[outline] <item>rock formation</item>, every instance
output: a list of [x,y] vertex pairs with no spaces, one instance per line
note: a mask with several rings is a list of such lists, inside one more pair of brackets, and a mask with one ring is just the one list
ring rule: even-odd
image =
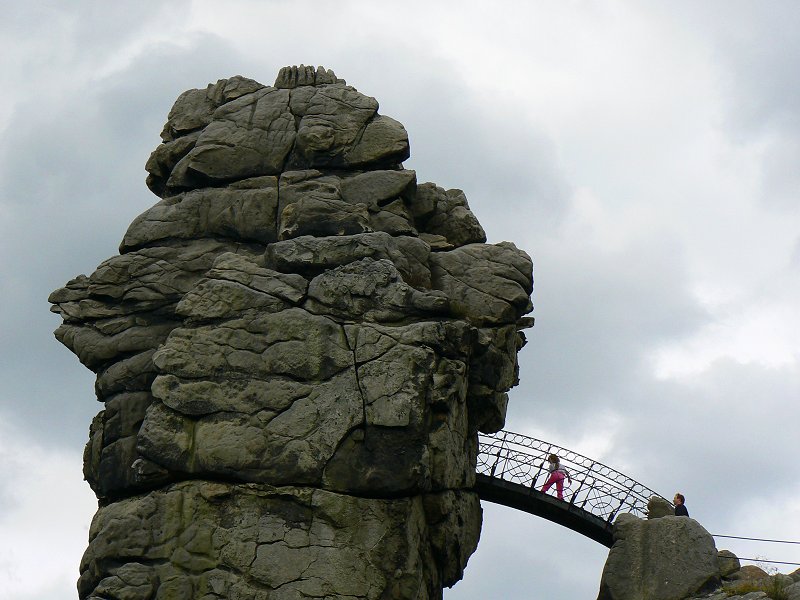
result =
[[650,519],[658,518],[666,516],[674,516],[674,506],[664,498],[659,496],[653,496],[648,500],[647,511],[647,518]]
[[648,519],[644,520],[630,514],[621,514],[614,523],[614,541],[603,572],[598,600],[722,600],[729,599],[752,600],[772,598],[777,599],[800,600],[800,569],[790,576],[781,574],[771,575],[755,565],[741,566],[739,559],[729,550],[717,551],[712,536],[694,519],[662,514],[666,501],[654,497],[650,502]]
[[614,526],[614,544],[611,549],[604,569],[598,600],[679,600],[696,593],[713,590],[719,582],[718,554],[712,537],[698,522],[691,518],[670,516],[644,520],[629,514],[623,514],[616,518]]
[[416,181],[415,173],[401,166],[409,154],[408,134],[400,123],[378,113],[378,104],[323,68],[284,67],[272,87],[238,76],[181,94],[170,111],[160,144],[147,162],[147,186],[162,199],[130,224],[116,256],[103,262],[92,275],[77,277],[49,297],[64,321],[55,336],[97,374],[95,394],[105,407],[92,421],[83,470],[99,501],[79,579],[79,598],[154,599],[437,598],[460,577],[480,535],[481,509],[473,486],[478,431],[494,432],[503,426],[508,391],[517,381],[516,353],[525,341],[520,330],[530,324],[531,259],[511,243],[489,244],[463,193]]

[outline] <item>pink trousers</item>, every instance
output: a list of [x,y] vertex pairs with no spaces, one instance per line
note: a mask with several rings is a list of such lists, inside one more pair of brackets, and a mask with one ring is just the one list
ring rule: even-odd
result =
[[563,483],[565,476],[563,472],[557,471],[552,472],[544,485],[541,490],[545,494],[554,483],[556,484],[556,488],[557,494],[558,499],[563,500],[563,489],[564,485]]

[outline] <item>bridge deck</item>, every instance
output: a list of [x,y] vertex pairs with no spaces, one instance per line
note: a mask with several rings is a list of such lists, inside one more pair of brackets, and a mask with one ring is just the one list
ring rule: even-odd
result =
[[541,517],[568,528],[610,548],[613,543],[612,525],[585,510],[526,486],[479,474],[476,477],[475,489],[483,500],[503,505]]
[[[498,503],[542,517],[573,530],[608,547],[612,544],[613,521],[620,512],[627,512],[644,517],[647,513],[647,504],[651,497],[660,495],[629,477],[595,460],[551,443],[508,431],[501,431],[494,434],[480,434],[475,489],[483,500]],[[571,476],[570,484],[565,486],[564,501],[539,491],[549,474],[546,464],[549,454],[556,454]]]

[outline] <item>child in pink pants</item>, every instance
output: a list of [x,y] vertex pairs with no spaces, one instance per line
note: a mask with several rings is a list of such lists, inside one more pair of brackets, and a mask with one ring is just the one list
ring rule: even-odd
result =
[[564,467],[560,466],[560,459],[555,454],[551,454],[548,458],[548,470],[550,474],[547,480],[541,490],[545,494],[555,482],[556,488],[558,500],[563,500],[563,482],[566,477],[571,484],[571,477]]

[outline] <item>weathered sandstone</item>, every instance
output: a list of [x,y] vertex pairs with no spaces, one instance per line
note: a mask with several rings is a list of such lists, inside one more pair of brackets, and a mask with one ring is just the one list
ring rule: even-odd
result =
[[754,564],[742,566],[737,556],[727,550],[717,551],[712,536],[694,519],[665,514],[669,503],[654,496],[648,506],[648,520],[643,520],[631,514],[621,514],[614,523],[614,541],[603,572],[598,600],[723,600],[727,599],[754,600],[765,598],[800,598],[800,586],[792,576],[779,573],[772,575]]
[[478,431],[496,431],[504,422],[508,391],[517,381],[516,352],[523,346],[533,282],[531,258],[508,242],[490,245],[463,192],[418,181],[401,163],[409,156],[408,134],[399,122],[378,113],[378,103],[326,70],[302,66],[283,69],[272,87],[238,76],[181,94],[170,112],[158,146],[147,162],[147,186],[162,199],[132,222],[115,255],[89,276],[78,276],[49,297],[64,321],[55,334],[97,377],[95,393],[104,406],[92,423],[84,457],[84,474],[100,500],[81,567],[80,598],[168,599],[174,598],[287,599],[291,598],[434,599],[459,579],[480,535],[481,509],[473,487]]

